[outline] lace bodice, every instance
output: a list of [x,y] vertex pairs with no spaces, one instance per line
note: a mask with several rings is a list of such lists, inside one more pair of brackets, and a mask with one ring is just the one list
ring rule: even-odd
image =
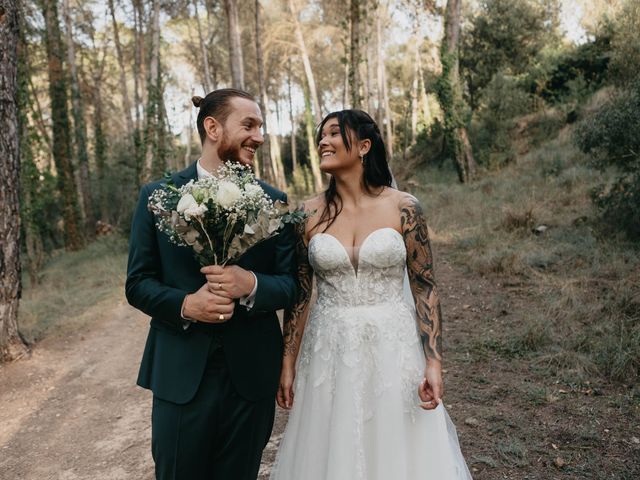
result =
[[374,231],[366,237],[359,249],[359,257],[354,267],[346,248],[331,234],[320,233],[313,236],[309,245],[309,261],[316,275],[318,292],[318,303],[324,306],[348,307],[365,306],[374,306],[378,304],[402,302],[404,273],[406,261],[406,251],[402,235],[392,228],[381,228]]
[[[451,480],[471,480],[460,452],[454,428],[442,406],[430,413],[419,409],[418,386],[423,379],[425,358],[418,326],[418,306],[422,309],[427,327],[439,321],[431,265],[431,258],[426,229],[411,228],[419,223],[414,215],[412,221],[406,220],[402,234],[392,228],[375,229],[353,252],[328,233],[315,233],[307,248],[299,250],[304,294],[298,312],[301,318],[311,295],[312,274],[315,274],[318,295],[306,320],[297,364],[294,388],[295,400],[273,472],[272,480],[385,480],[391,478],[409,480],[432,478]],[[298,317],[292,316],[288,338],[294,340]],[[404,284],[405,278],[413,282],[411,294]]]

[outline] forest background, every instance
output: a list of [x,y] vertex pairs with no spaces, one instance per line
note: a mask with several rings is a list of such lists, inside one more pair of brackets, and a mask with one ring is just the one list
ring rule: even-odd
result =
[[[301,200],[321,190],[328,180],[321,174],[313,140],[316,124],[330,111],[354,107],[368,111],[380,124],[400,186],[418,196],[425,205],[437,259],[443,258],[444,309],[449,312],[448,354],[454,416],[462,431],[463,448],[478,478],[624,478],[637,478],[640,467],[640,259],[640,3],[632,0],[367,0],[223,0],[152,1],[4,0],[0,1],[0,129],[0,203],[3,212],[0,227],[0,355],[6,366],[22,362],[46,340],[59,343],[69,332],[91,327],[87,311],[121,302],[128,229],[140,186],[170,170],[178,170],[199,158],[199,145],[191,96],[231,85],[255,93],[265,118],[265,142],[256,161],[256,174]],[[503,405],[482,416],[473,407],[487,402]],[[522,413],[537,412],[524,421]]]

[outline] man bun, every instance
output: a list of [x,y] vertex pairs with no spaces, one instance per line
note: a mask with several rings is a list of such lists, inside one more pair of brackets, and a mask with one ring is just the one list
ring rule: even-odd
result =
[[197,96],[193,96],[192,99],[191,99],[194,106],[194,107],[199,108],[203,100],[203,97]]

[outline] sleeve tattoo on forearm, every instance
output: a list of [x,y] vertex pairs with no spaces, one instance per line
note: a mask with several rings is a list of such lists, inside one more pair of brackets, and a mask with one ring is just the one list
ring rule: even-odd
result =
[[407,252],[407,268],[411,290],[414,298],[416,310],[416,318],[424,352],[427,359],[442,360],[442,339],[441,335],[442,321],[440,303],[433,271],[433,258],[428,233],[427,224],[421,206],[415,198],[409,196],[400,204],[401,216],[401,226]]
[[312,287],[313,271],[308,259],[308,248],[304,241],[305,237],[305,226],[304,223],[297,226],[296,231],[296,244],[297,272],[299,284],[298,297],[296,302],[292,309],[285,309],[283,323],[284,349],[284,356],[296,356],[298,351],[304,326],[304,317],[312,292]]

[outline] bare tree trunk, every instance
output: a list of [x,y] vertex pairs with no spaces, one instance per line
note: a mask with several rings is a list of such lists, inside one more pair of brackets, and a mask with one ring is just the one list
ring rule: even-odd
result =
[[263,117],[264,145],[260,148],[259,153],[260,162],[262,166],[262,173],[266,181],[270,183],[276,182],[277,178],[276,172],[273,166],[271,153],[271,139],[269,133],[269,115],[265,82],[264,77],[264,71],[260,19],[260,4],[259,0],[255,0],[255,41],[256,53],[257,71],[259,91],[259,104]]
[[292,172],[295,172],[297,168],[297,155],[296,134],[297,128],[294,116],[293,109],[292,97],[291,84],[291,62],[289,58],[288,63],[287,87],[288,91],[289,118],[291,125],[291,146],[292,168]]
[[103,126],[104,119],[103,114],[102,83],[106,56],[105,52],[100,63],[93,72],[94,92],[93,104],[94,108],[94,113],[93,117],[95,161],[98,180],[98,192],[99,198],[100,220],[105,222],[109,222],[109,212],[105,181],[106,181],[107,159],[107,141]]
[[145,121],[145,112],[143,107],[146,103],[145,65],[143,60],[144,56],[144,35],[143,31],[144,19],[144,5],[141,0],[132,0],[132,4],[134,16],[134,62],[133,67],[134,91],[135,127],[132,134],[134,146],[133,158],[134,168],[136,173],[135,178],[136,187],[140,188],[144,175],[144,147],[142,138]]
[[30,76],[28,76],[27,80],[31,98],[34,101],[27,102],[32,113],[34,121],[39,133],[40,137],[45,143],[47,149],[50,172],[51,170],[52,174],[55,170],[55,164],[53,160],[53,150],[52,143],[49,132],[45,124],[42,112],[43,111],[38,97],[36,89]]
[[[344,70],[343,95],[342,96],[342,108],[346,110],[349,103],[349,90],[350,92],[349,84],[349,80],[350,72],[349,63],[345,61]],[[346,53],[345,56],[346,58]]]
[[311,66],[307,49],[298,16],[293,0],[288,0],[289,7],[295,27],[295,33],[303,64],[312,104],[313,102],[314,115],[316,123],[319,124],[322,119],[322,114],[317,90],[315,80]]
[[357,109],[361,108],[361,100],[360,89],[361,85],[360,74],[360,65],[361,61],[360,46],[360,0],[351,0],[350,9],[350,63],[349,76],[350,92],[351,108]]
[[125,64],[119,34],[119,28],[116,20],[113,0],[108,0],[108,5],[111,17],[114,34],[114,40],[118,63],[120,71],[120,87],[122,95],[123,107],[127,131],[133,134],[134,128],[131,105],[127,86]]
[[[269,157],[271,161],[271,170],[273,173],[275,184],[278,188],[282,190],[286,189],[286,181],[284,173],[284,168],[282,164],[282,160],[280,146],[277,136],[269,134]],[[269,124],[271,125],[273,117],[272,118],[271,114],[268,108],[264,113],[265,117],[269,115]],[[269,100],[265,93],[265,103],[269,105]]]
[[19,31],[18,14],[19,8],[16,0],[3,0],[0,21],[0,81],[0,130],[3,134],[0,138],[0,204],[3,214],[0,219],[0,361],[13,359],[25,353],[26,347],[18,332],[17,317],[21,286],[20,277],[20,234],[19,193],[20,177],[19,124],[17,104],[18,86],[17,80]]
[[418,81],[419,101],[420,108],[426,127],[430,126],[433,120],[431,112],[428,98],[424,81],[424,72],[423,72],[421,56],[419,50],[417,52],[416,58],[418,77],[419,83]]
[[95,224],[95,216],[93,210],[93,202],[91,192],[89,165],[87,146],[87,137],[85,121],[84,108],[81,97],[76,62],[75,48],[73,37],[72,23],[69,5],[69,0],[63,0],[62,5],[65,24],[65,34],[72,95],[72,110],[74,127],[75,149],[78,165],[78,183],[80,198],[80,209],[85,225],[86,230],[90,235]]
[[462,183],[468,182],[474,178],[476,173],[476,164],[466,130],[462,109],[464,104],[462,96],[459,75],[458,45],[459,41],[461,8],[462,0],[448,0],[445,12],[445,35],[441,49],[441,59],[443,67],[443,72],[439,83],[438,92],[440,101],[444,114],[445,141],[452,152],[458,173],[459,179]]
[[40,171],[34,162],[33,149],[34,128],[29,122],[27,105],[35,103],[38,99],[31,96],[36,94],[30,93],[31,75],[27,43],[22,30],[19,35],[18,54],[18,106],[20,165],[20,194],[21,198],[20,209],[21,230],[24,235],[27,258],[26,263],[31,287],[37,286],[40,281],[40,273],[44,260],[44,251],[39,223],[35,221],[33,213],[34,207],[33,199],[39,183]]
[[132,0],[134,15],[134,93],[135,115],[135,128],[136,132],[140,132],[142,125],[141,104],[146,103],[140,92],[145,90],[143,68],[143,45],[144,45],[142,29],[142,24],[143,8],[141,0]]
[[84,242],[79,220],[77,191],[71,158],[71,145],[69,135],[69,123],[67,103],[67,89],[62,58],[63,52],[56,0],[42,0],[42,5],[45,22],[45,40],[48,62],[49,87],[53,130],[53,153],[58,179],[58,187],[62,196],[65,239],[66,248],[70,250],[78,250],[83,246]]
[[419,70],[419,50],[418,39],[415,38],[416,45],[414,54],[414,68],[411,92],[411,145],[415,145],[416,141],[418,118],[418,109],[419,83],[420,85],[419,78],[420,73]]
[[163,89],[160,68],[160,0],[154,0],[153,5],[151,40],[151,51],[149,69],[148,87],[144,142],[145,154],[145,167],[142,180],[148,181],[161,175],[166,167],[166,146],[165,142],[166,116],[163,99]]
[[236,0],[225,0],[224,4],[227,18],[228,28],[229,54],[230,69],[232,76],[232,84],[234,88],[245,90],[244,74],[243,59],[240,30],[238,15],[238,8]]
[[314,183],[314,192],[320,192],[323,187],[322,176],[319,165],[319,158],[315,143],[314,132],[314,125],[308,88],[304,88],[305,106],[305,122],[307,141],[309,153],[309,160]]
[[193,2],[195,10],[196,23],[200,46],[202,52],[203,62],[204,86],[206,95],[213,90],[213,82],[210,71],[208,50],[204,38],[202,31],[201,23],[198,10],[198,6],[199,0],[194,0]]
[[390,159],[393,155],[393,139],[392,118],[389,103],[388,89],[386,77],[386,69],[384,61],[384,57],[382,47],[382,29],[381,16],[379,13],[376,17],[376,33],[377,55],[378,60],[377,65],[378,70],[377,74],[380,94],[379,102],[379,106],[382,112],[379,117],[381,122],[380,129],[384,129],[386,138],[385,142]]
[[379,86],[377,83],[376,55],[377,48],[373,30],[374,26],[372,23],[371,18],[375,19],[379,12],[378,5],[373,13],[373,16],[368,16],[365,24],[367,33],[366,36],[366,73],[367,77],[366,88],[367,93],[366,97],[367,101],[367,110],[374,119],[376,116],[376,99]]
[[142,0],[132,0],[137,21],[137,27],[136,31],[137,39],[138,71],[138,78],[140,101],[139,106],[141,123],[139,129],[143,128],[145,117],[144,105],[148,103],[148,92],[149,66],[148,62],[149,54],[148,50],[154,48],[147,39],[149,36],[149,30],[153,29],[154,1],[146,2]]
[[[183,164],[184,168],[185,168],[191,164],[192,145],[193,135],[193,121],[194,123],[193,114],[193,104],[189,101],[187,105],[188,110],[189,114],[189,118],[187,126],[187,130],[186,149],[185,156]],[[193,96],[196,93],[192,87],[191,95]]]

